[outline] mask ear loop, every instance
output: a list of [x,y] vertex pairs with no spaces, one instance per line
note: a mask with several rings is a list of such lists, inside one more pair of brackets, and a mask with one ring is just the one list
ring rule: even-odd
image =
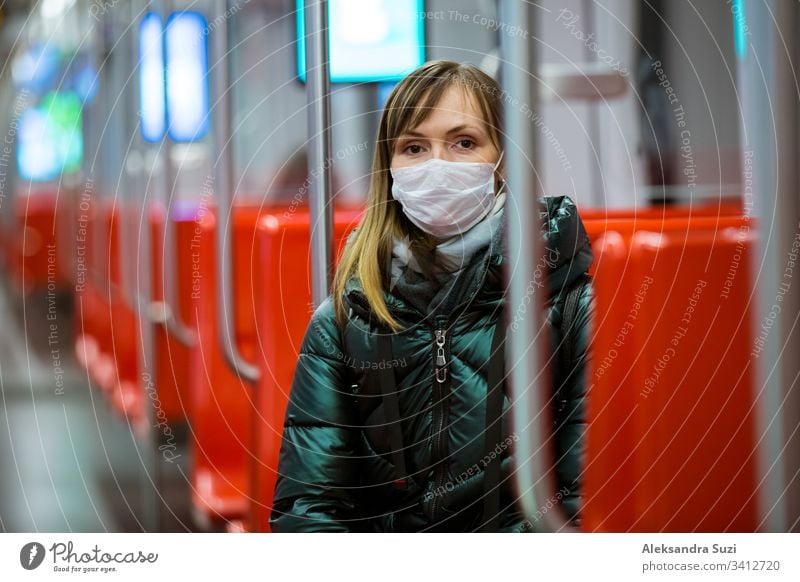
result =
[[[504,177],[501,182],[499,187],[495,193],[495,197],[499,196],[503,191],[506,185]],[[497,162],[496,163],[493,170],[493,173],[496,173],[498,169],[504,155],[504,150],[501,152]]]

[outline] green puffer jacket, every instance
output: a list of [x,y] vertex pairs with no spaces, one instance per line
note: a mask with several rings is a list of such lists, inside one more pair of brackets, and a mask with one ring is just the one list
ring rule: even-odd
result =
[[[350,314],[344,330],[337,325],[330,297],[315,311],[303,342],[287,409],[271,523],[273,532],[322,531],[414,532],[419,531],[475,531],[481,529],[486,461],[483,435],[486,428],[487,372],[492,336],[505,302],[502,267],[507,260],[502,244],[476,261],[467,283],[452,291],[455,308],[449,314],[426,317],[397,295],[386,292],[387,305],[404,330],[379,341],[386,330],[376,324],[358,284],[350,284],[344,303]],[[590,243],[572,200],[563,196],[541,198],[548,278],[538,285],[548,289],[547,312],[553,346],[563,356],[561,320],[568,289],[580,285],[570,362],[552,367],[557,394],[553,398],[556,464],[560,493],[555,497],[575,523],[579,522],[580,482],[584,453],[586,379],[585,374],[593,293],[586,271],[592,260]],[[513,440],[508,397],[503,395],[501,440],[495,448],[502,481],[496,531],[528,531],[512,492]],[[446,353],[446,383],[436,382],[436,372],[443,373],[437,361],[437,331]],[[390,401],[382,391],[388,374],[397,391]],[[403,448],[392,446],[390,426],[398,426]],[[525,316],[509,307],[506,319],[513,334],[515,318]],[[388,344],[390,354],[380,348]],[[404,464],[404,475],[397,471]]]

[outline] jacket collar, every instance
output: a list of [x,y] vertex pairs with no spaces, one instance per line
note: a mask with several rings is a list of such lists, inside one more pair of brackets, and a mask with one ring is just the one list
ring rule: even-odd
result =
[[[537,266],[536,272],[541,274],[540,286],[547,285],[548,295],[551,300],[565,292],[586,272],[593,260],[590,242],[574,202],[567,195],[539,198],[542,235],[545,242],[545,251]],[[476,305],[494,305],[503,301],[505,288],[503,269],[509,259],[506,233],[506,223],[504,219],[495,233],[497,244],[492,244],[484,259],[476,263],[476,269],[457,290],[458,299],[455,311],[467,304]],[[359,282],[352,278],[346,287],[345,301],[352,312],[367,320],[371,317],[371,310]],[[430,316],[420,312],[400,297],[390,292],[384,292],[387,307],[394,316],[403,321],[417,321]],[[506,213],[514,206],[506,202]]]

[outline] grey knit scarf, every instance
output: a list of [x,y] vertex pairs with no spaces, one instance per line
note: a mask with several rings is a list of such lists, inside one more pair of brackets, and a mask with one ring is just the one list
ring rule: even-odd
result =
[[427,253],[419,249],[413,249],[408,236],[394,240],[391,264],[390,291],[398,295],[424,314],[429,314],[451,303],[448,299],[452,294],[454,284],[471,269],[501,242],[498,240],[503,217],[506,194],[502,191],[496,197],[492,208],[484,219],[464,233],[440,241],[432,251]]

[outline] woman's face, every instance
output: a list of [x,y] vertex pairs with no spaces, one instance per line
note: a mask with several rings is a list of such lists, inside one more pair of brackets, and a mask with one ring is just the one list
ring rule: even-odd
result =
[[411,166],[436,158],[446,161],[496,163],[500,155],[489,136],[487,123],[479,110],[463,89],[453,85],[444,92],[439,102],[424,121],[416,127],[409,129],[395,141],[391,162],[391,169]]

